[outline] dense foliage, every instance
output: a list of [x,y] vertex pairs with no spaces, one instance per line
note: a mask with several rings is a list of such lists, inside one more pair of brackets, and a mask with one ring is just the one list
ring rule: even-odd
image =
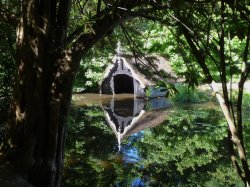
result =
[[15,34],[12,28],[8,25],[0,22],[0,45],[0,76],[0,124],[7,120],[6,119],[7,115],[6,111],[8,111],[10,99],[12,95],[14,82],[14,76],[16,71],[15,56]]
[[77,92],[95,92],[95,93],[99,92],[99,86],[103,76],[103,73],[108,64],[109,64],[113,61],[112,60],[114,53],[112,46],[110,48],[110,44],[108,45],[107,46],[104,40],[105,49],[102,45],[102,47],[98,46],[102,44],[97,45],[94,49],[90,50],[86,57],[87,58],[82,59],[80,63],[80,67],[78,72],[76,78],[74,85],[74,91]]

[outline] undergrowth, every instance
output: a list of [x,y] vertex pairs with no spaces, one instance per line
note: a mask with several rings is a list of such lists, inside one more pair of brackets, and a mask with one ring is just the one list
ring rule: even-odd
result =
[[173,102],[182,103],[201,103],[210,101],[210,99],[211,99],[209,95],[203,91],[198,90],[200,89],[194,88],[189,88],[188,85],[177,85],[176,87],[178,91],[178,93],[172,96],[171,99]]

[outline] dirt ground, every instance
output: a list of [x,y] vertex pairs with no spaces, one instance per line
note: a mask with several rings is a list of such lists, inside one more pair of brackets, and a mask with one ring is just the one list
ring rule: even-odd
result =
[[[246,83],[244,85],[244,92],[245,92],[250,94],[250,81],[246,81]],[[212,90],[209,85],[202,85],[198,87],[200,88],[200,89],[204,91],[211,91],[212,94]],[[238,87],[238,83],[232,83],[232,89],[236,91],[237,91]],[[218,87],[219,85],[220,89],[221,91],[222,89],[221,83],[216,83]],[[228,88],[230,88],[230,84],[229,83],[227,84]]]

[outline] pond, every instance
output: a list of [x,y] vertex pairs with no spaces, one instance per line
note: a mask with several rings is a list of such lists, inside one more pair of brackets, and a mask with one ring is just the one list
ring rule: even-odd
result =
[[238,177],[235,171],[232,167],[227,147],[227,126],[219,109],[215,104],[209,103],[193,105],[177,106],[172,105],[164,98],[158,98],[154,100],[135,99],[130,95],[121,95],[114,98],[111,96],[102,96],[91,94],[83,95],[74,95],[73,101],[73,105],[69,119],[68,125],[65,155],[65,166],[63,178],[63,186],[114,186],[118,187],[131,186],[135,187],[144,186],[244,186]]

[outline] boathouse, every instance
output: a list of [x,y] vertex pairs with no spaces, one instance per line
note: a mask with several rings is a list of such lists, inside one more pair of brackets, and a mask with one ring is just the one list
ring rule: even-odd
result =
[[169,82],[175,82],[177,79],[170,66],[168,61],[164,57],[158,56],[139,57],[135,57],[131,55],[119,54],[114,57],[111,64],[107,68],[104,73],[103,79],[100,86],[100,93],[105,94],[116,94],[125,93],[134,94],[135,97],[156,97],[165,96],[166,92],[160,88],[156,88],[157,81],[162,80]]

